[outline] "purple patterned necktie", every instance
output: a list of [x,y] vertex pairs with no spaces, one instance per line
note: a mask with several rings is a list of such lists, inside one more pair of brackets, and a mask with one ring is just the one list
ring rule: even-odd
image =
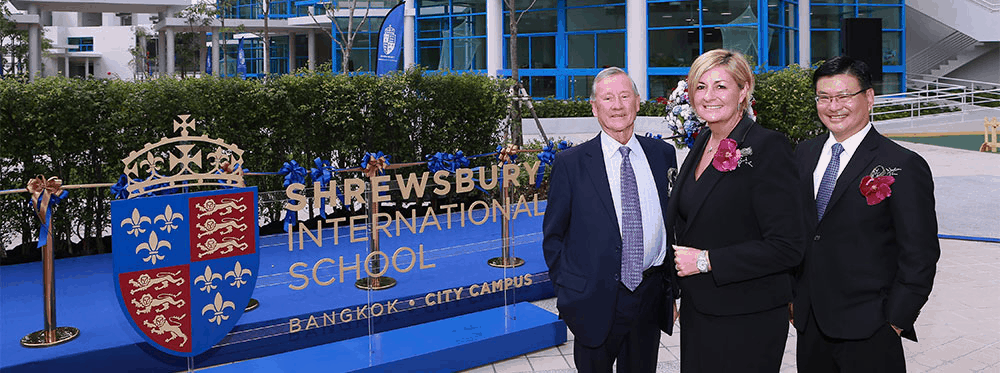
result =
[[827,206],[831,197],[836,181],[840,160],[840,156],[844,149],[840,143],[836,143],[832,145],[832,156],[822,178],[817,194],[816,201],[818,216],[818,220],[822,220]]
[[623,156],[621,167],[622,241],[621,281],[630,290],[634,291],[639,285],[642,279],[642,268],[644,252],[641,212],[636,178],[629,159],[630,147],[623,146],[618,149]]

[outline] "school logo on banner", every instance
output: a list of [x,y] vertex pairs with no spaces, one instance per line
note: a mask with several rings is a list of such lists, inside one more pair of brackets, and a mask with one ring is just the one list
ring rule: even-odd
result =
[[[180,356],[195,356],[213,347],[235,326],[248,304],[255,286],[259,265],[257,188],[245,188],[242,178],[242,149],[217,139],[188,135],[197,125],[188,115],[182,115],[173,125],[180,136],[161,139],[124,159],[124,173],[112,191],[120,199],[111,202],[114,275],[115,287],[120,307],[133,327],[147,342],[167,353]],[[188,192],[189,188],[211,189],[203,192]]]
[[395,48],[396,41],[396,37],[395,28],[392,27],[392,25],[387,25],[384,32],[382,41],[383,47],[383,53],[387,55],[391,53]]
[[403,27],[403,17],[404,3],[400,2],[389,11],[383,21],[378,40],[380,41],[381,47],[377,56],[376,67],[376,74],[380,76],[399,69],[400,65],[400,52],[402,48],[402,41],[398,39],[400,36],[397,31]]

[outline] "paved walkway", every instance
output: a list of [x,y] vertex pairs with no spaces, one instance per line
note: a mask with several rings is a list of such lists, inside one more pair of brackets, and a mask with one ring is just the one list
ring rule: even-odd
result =
[[[920,343],[903,340],[908,372],[952,373],[957,372],[987,372],[1000,373],[1000,243],[941,239],[942,253],[933,290],[916,323],[916,329]],[[931,166],[935,181],[935,192],[940,234],[1000,238],[1000,155],[947,148],[930,145],[899,142],[923,156]],[[539,371],[574,372],[572,333],[566,344],[473,369],[469,372],[516,372]],[[684,326],[677,324],[680,331],[673,336],[661,335],[657,372],[679,372],[679,334]],[[781,372],[795,372],[795,331],[790,327]],[[539,306],[555,312],[555,299],[536,301]],[[572,134],[574,139],[588,139],[595,134]],[[679,157],[687,154],[679,151]]]

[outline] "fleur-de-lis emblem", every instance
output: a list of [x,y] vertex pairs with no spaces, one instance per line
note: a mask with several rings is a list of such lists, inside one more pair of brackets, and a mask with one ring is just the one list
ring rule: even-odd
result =
[[166,257],[159,255],[159,249],[165,247],[171,250],[171,244],[167,241],[163,240],[159,240],[155,232],[151,232],[149,240],[147,243],[143,243],[137,246],[135,253],[137,254],[143,250],[148,250],[148,255],[142,260],[145,262],[151,262],[154,266],[158,260],[162,260]]
[[233,276],[234,278],[230,284],[231,286],[235,286],[238,288],[247,283],[247,281],[242,279],[244,275],[253,275],[249,269],[242,268],[241,264],[238,260],[235,264],[234,270],[226,273],[225,278],[228,279]]
[[226,308],[230,308],[235,309],[235,304],[231,301],[223,301],[221,292],[216,294],[214,302],[205,306],[201,311],[204,316],[206,312],[213,311],[212,315],[207,321],[215,323],[220,326],[222,321],[226,320],[230,317],[224,314]]
[[120,224],[121,227],[125,227],[126,223],[132,226],[128,229],[127,234],[133,235],[136,237],[138,237],[140,233],[144,233],[147,231],[143,228],[141,228],[141,223],[152,223],[150,219],[145,216],[141,216],[137,208],[134,209],[130,218],[123,219]]
[[164,230],[169,233],[174,229],[177,229],[178,227],[174,222],[175,219],[183,220],[183,214],[173,212],[171,206],[167,205],[163,214],[156,216],[153,222],[156,223],[160,221],[164,221],[164,225],[159,230]]
[[205,282],[204,286],[199,289],[208,293],[217,288],[217,285],[214,285],[214,280],[223,280],[222,275],[217,273],[213,273],[210,266],[206,266],[204,274],[199,276],[195,279],[195,285],[199,282]]

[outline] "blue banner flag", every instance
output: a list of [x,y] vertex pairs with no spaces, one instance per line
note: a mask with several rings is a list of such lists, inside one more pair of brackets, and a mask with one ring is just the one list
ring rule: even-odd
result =
[[212,54],[210,49],[206,55],[206,67],[205,74],[208,75],[212,75]]
[[244,51],[244,39],[240,38],[238,45],[237,68],[237,75],[241,77],[245,77],[247,69]]
[[380,30],[378,39],[379,43],[376,73],[380,76],[392,71],[398,70],[400,63],[400,53],[404,47],[402,40],[403,24],[404,2],[401,2],[389,11],[384,20]]

